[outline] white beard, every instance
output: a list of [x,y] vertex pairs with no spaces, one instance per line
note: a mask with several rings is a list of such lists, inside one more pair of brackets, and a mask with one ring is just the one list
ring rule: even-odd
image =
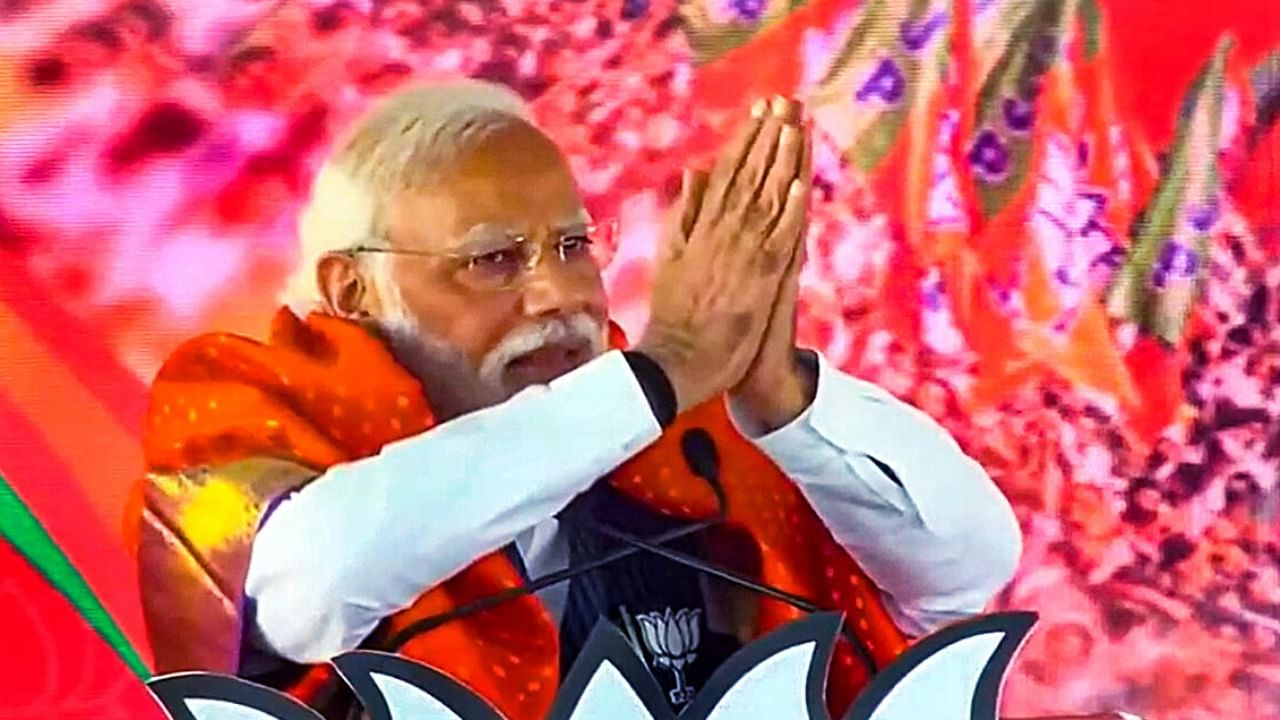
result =
[[388,281],[378,288],[385,314],[374,322],[396,357],[424,386],[434,407],[444,414],[452,416],[500,403],[512,395],[515,389],[507,387],[504,376],[507,366],[517,358],[547,346],[559,344],[585,344],[589,349],[589,357],[597,357],[607,349],[607,338],[604,327],[591,315],[581,312],[566,317],[535,321],[514,328],[483,357],[478,368],[474,367],[465,354],[449,343],[423,329],[408,311],[397,288]]
[[510,332],[483,358],[478,373],[480,380],[487,384],[501,385],[503,372],[509,363],[519,357],[553,344],[573,344],[586,343],[590,349],[590,357],[596,357],[605,351],[605,331],[594,318],[585,313],[577,313],[566,318],[552,319],[520,326]]

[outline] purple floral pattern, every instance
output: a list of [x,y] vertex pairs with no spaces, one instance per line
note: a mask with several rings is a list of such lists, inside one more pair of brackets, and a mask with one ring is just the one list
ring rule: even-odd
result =
[[1219,214],[1219,209],[1216,203],[1210,203],[1208,204],[1194,207],[1190,209],[1187,215],[1187,221],[1191,228],[1197,232],[1204,233],[1208,232],[1218,220]]
[[887,58],[881,60],[870,77],[856,92],[855,96],[858,101],[864,103],[877,99],[889,105],[896,105],[904,98],[906,87],[906,80],[898,64],[891,59]]
[[1122,265],[1127,254],[1125,248],[1119,245],[1113,244],[1110,248],[1096,257],[1093,261],[1092,266],[1105,268],[1111,270],[1119,269]]
[[921,21],[905,20],[900,24],[900,36],[904,47],[910,52],[915,53],[925,48],[938,32],[947,25],[949,17],[947,12],[941,10],[936,12],[926,19]]
[[953,110],[945,112],[939,120],[936,142],[931,163],[931,179],[926,212],[929,227],[936,230],[949,229],[961,232],[968,232],[968,220],[960,188],[960,183],[952,158],[950,149],[958,130],[959,113]]
[[1170,239],[1163,246],[1159,257],[1153,268],[1152,277],[1152,284],[1159,289],[1165,289],[1172,280],[1183,280],[1191,278],[1197,274],[1201,259],[1196,251],[1179,241]]
[[1010,158],[1010,152],[1005,143],[997,132],[988,128],[981,131],[975,140],[968,155],[968,160],[980,178],[988,182],[1000,182],[1008,177]]
[[730,0],[729,6],[735,16],[742,20],[751,21],[757,21],[763,16],[766,5],[764,0]]
[[1028,134],[1033,127],[1035,115],[1035,108],[1033,103],[1014,97],[1008,97],[1003,100],[1002,107],[1002,114],[1006,127],[1015,134],[1020,135]]
[[1113,234],[1106,221],[1106,213],[1109,202],[1107,195],[1101,192],[1086,192],[1079,193],[1078,199],[1087,205],[1086,218],[1080,229],[1080,234],[1086,237],[1096,234],[1111,238]]
[[935,278],[930,281],[925,283],[922,293],[922,302],[926,310],[936,312],[944,309],[945,303],[945,286],[941,278]]

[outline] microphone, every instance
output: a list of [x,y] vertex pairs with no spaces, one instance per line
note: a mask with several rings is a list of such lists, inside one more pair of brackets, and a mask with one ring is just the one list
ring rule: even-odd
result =
[[[462,619],[501,604],[569,580],[645,550],[692,535],[722,522],[727,514],[727,499],[720,481],[719,471],[720,457],[714,442],[709,433],[701,428],[694,428],[682,433],[680,444],[683,459],[691,472],[708,483],[717,499],[717,510],[715,515],[705,520],[669,530],[647,538],[645,547],[629,544],[606,553],[591,561],[571,566],[509,589],[485,596],[448,612],[430,616],[414,622],[394,634],[387,642],[393,652],[417,636],[456,620]],[[568,521],[563,511],[556,516],[563,521]]]
[[720,456],[714,441],[705,429],[698,427],[685,431],[681,437],[680,444],[682,455],[691,472],[706,481],[716,496],[718,509],[716,514],[722,519],[727,511],[727,499],[720,478]]

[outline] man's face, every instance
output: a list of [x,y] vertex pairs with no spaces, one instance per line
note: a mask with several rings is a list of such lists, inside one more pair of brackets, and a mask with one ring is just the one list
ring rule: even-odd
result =
[[[587,217],[572,176],[562,155],[550,140],[529,125],[519,124],[497,131],[455,160],[429,188],[394,199],[389,210],[389,241],[395,250],[438,252],[447,256],[389,255],[390,279],[400,298],[380,298],[379,319],[401,361],[423,381],[438,413],[445,417],[499,402],[530,385],[548,382],[604,351],[607,302],[599,271],[583,238]],[[525,248],[540,248],[532,265],[511,260],[509,238],[525,237]],[[500,277],[515,278],[511,283],[497,282]]]

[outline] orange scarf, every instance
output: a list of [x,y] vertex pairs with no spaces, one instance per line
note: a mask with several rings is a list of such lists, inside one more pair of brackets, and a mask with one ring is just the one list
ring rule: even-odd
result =
[[[181,346],[162,368],[154,384],[144,447],[148,471],[165,472],[256,457],[278,457],[317,469],[377,454],[384,444],[424,432],[436,424],[419,383],[397,364],[384,345],[361,326],[317,313],[303,321],[284,308],[273,319],[270,340],[264,344],[228,334],[205,335]],[[729,525],[758,548],[760,581],[845,613],[852,627],[881,668],[905,648],[907,641],[885,611],[877,588],[832,536],[792,482],[733,428],[721,400],[715,399],[683,415],[660,439],[609,476],[615,487],[658,511],[690,522],[713,515],[717,503],[707,484],[689,473],[678,445],[681,432],[694,426],[708,430],[719,446]],[[556,625],[536,597],[525,596],[416,636],[400,652],[457,678],[513,720],[544,718],[556,692],[559,669]],[[520,583],[520,576],[502,553],[490,554],[421,596],[412,607],[389,618],[379,632],[394,632],[419,619],[446,611]],[[837,648],[829,676],[829,706],[840,717],[867,679],[866,668],[843,641]],[[762,599],[756,630],[757,636],[800,616],[802,612],[778,601]],[[294,693],[304,698],[326,673],[318,669]],[[614,345],[625,343],[615,326]]]

